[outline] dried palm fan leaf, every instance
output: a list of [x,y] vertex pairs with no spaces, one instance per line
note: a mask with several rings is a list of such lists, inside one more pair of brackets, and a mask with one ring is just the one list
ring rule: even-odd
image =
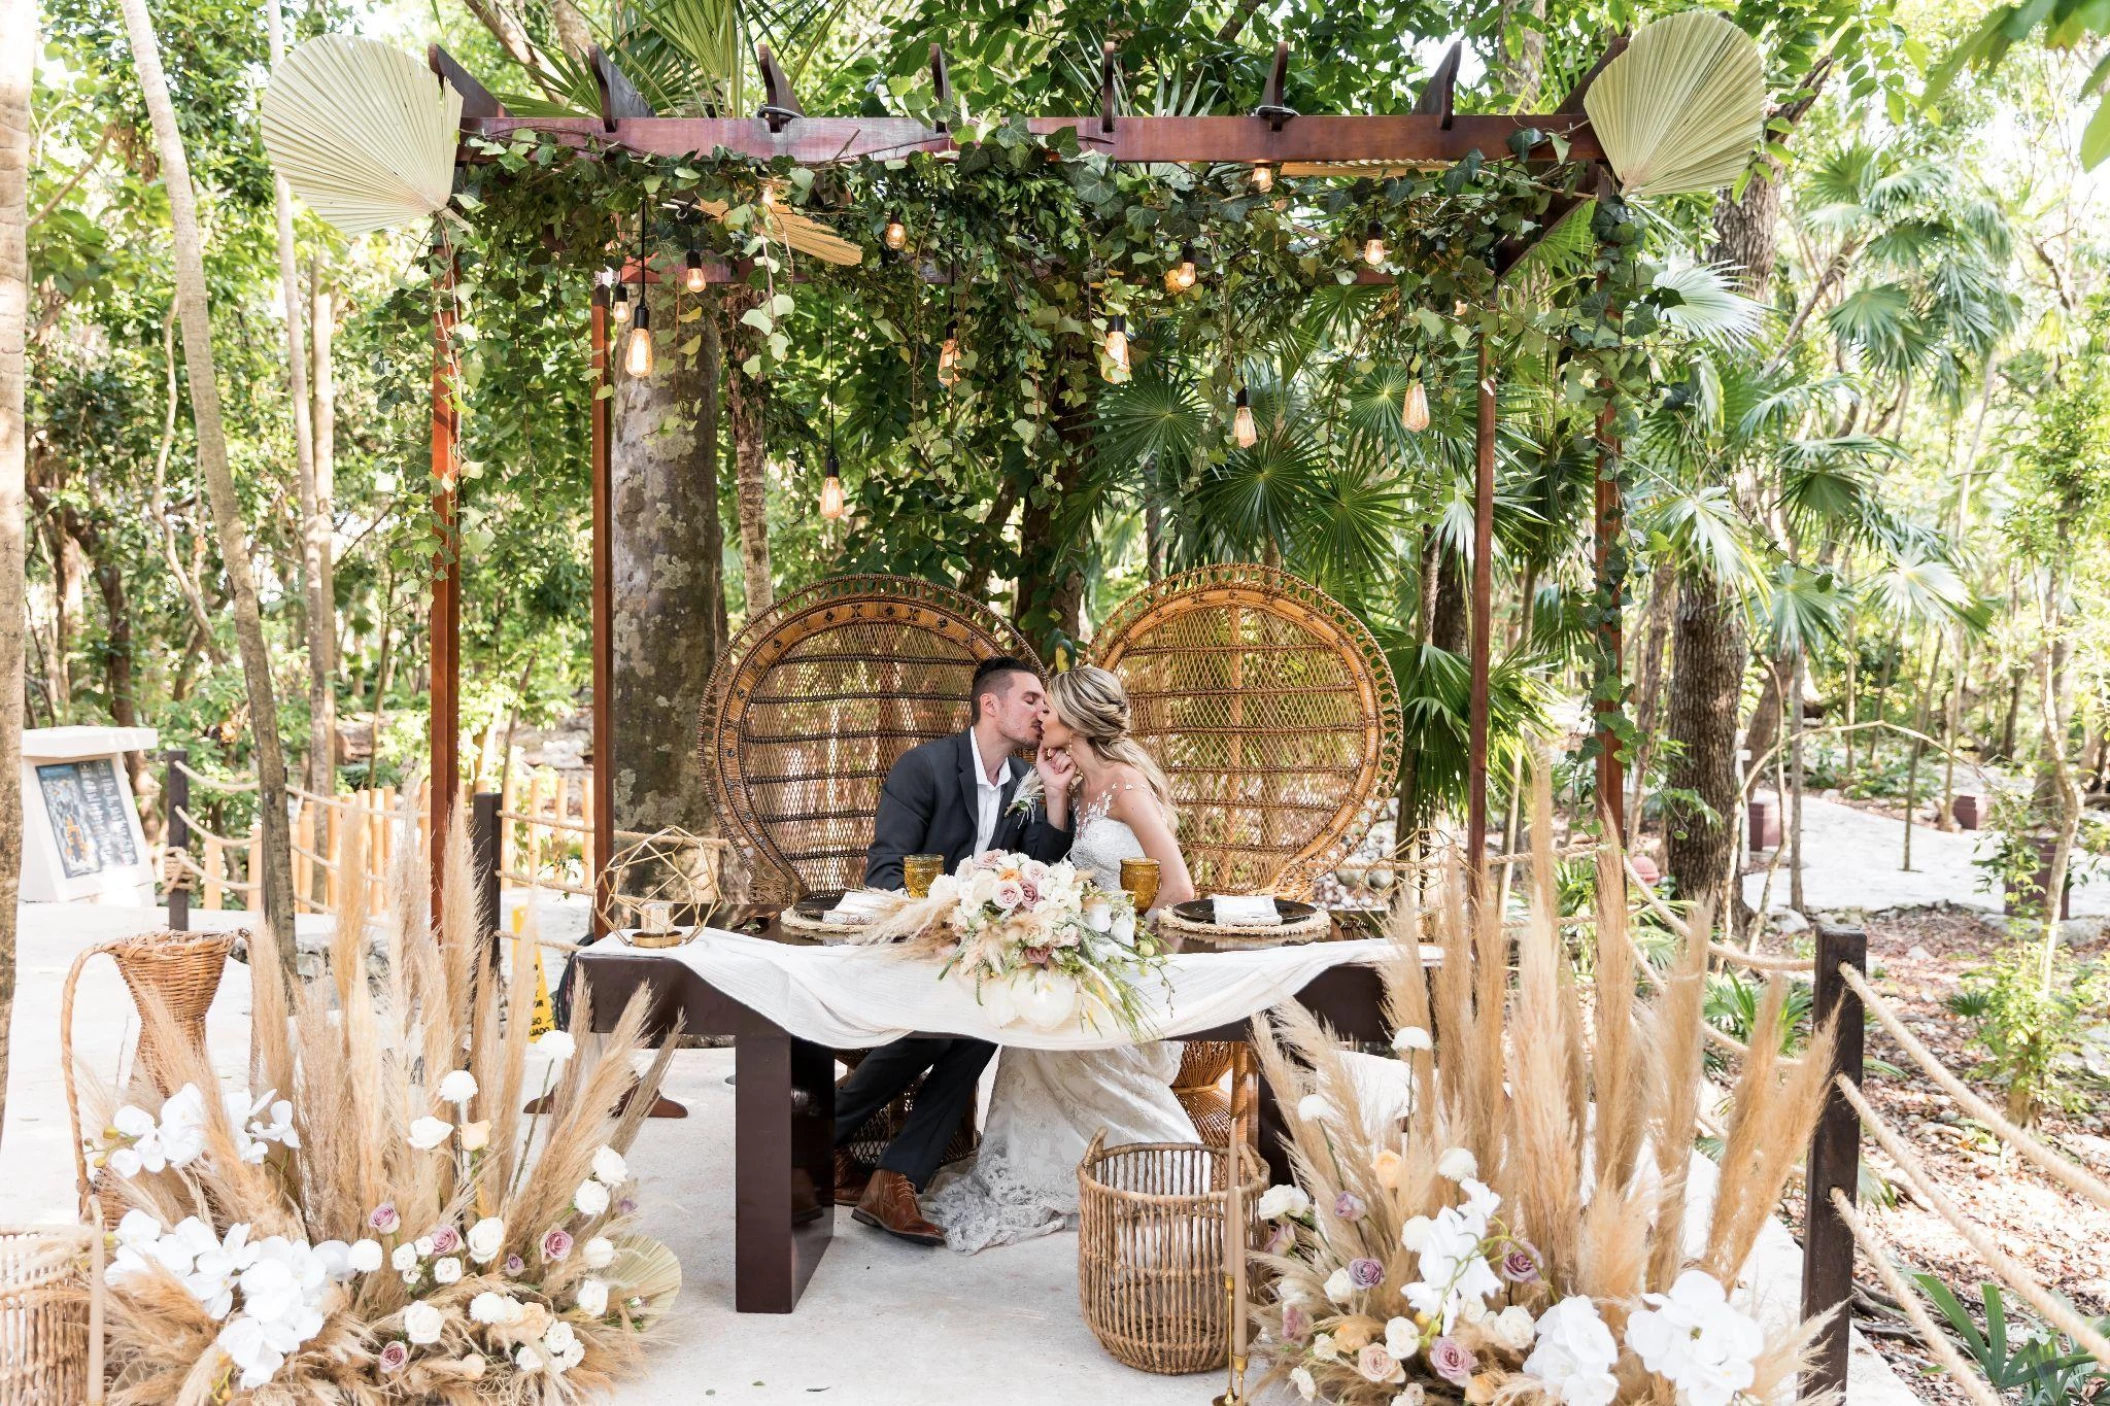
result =
[[1610,62],[1589,87],[1583,107],[1625,192],[1630,195],[1667,195],[1711,190],[1732,183],[1746,166],[1762,135],[1765,105],[1762,59],[1756,43],[1732,22],[1713,11],[1690,10],[1654,21],[1637,30],[1626,50]]
[[274,169],[320,215],[344,233],[355,236],[424,218],[443,210],[451,196],[462,96],[415,58],[393,47],[347,35],[322,35],[299,46],[274,72],[262,102],[263,141]]
[[[765,218],[769,224],[769,235],[793,248],[828,263],[854,267],[862,262],[863,254],[861,247],[845,239],[823,223],[781,204],[765,205]],[[722,201],[697,201],[697,209],[713,218],[721,218],[729,207]]]

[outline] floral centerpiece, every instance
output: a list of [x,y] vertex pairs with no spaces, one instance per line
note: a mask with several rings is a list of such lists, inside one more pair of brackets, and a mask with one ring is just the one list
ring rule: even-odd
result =
[[636,1004],[592,1051],[563,1031],[540,1036],[546,1111],[524,1118],[534,983],[502,984],[486,962],[458,827],[437,931],[421,915],[424,859],[405,845],[394,876],[389,975],[377,999],[366,978],[361,943],[370,923],[359,841],[347,843],[345,900],[336,913],[335,982],[289,992],[262,970],[254,982],[254,1076],[273,1092],[222,1091],[203,1053],[173,1033],[165,1010],[143,1011],[159,1058],[129,1091],[103,1093],[108,1115],[90,1145],[102,1200],[123,1207],[106,1273],[114,1403],[571,1403],[599,1397],[640,1363],[645,1332],[679,1287],[679,1269],[665,1248],[635,1232],[636,1186],[624,1156],[657,1092],[667,1051],[638,1079],[631,1068],[644,1017]]
[[[1518,944],[1512,985],[1503,929],[1470,921],[1456,883],[1428,919],[1444,951],[1431,983],[1414,955],[1426,916],[1406,907],[1395,918],[1403,950],[1386,975],[1400,1065],[1389,1082],[1398,1106],[1379,1109],[1370,1068],[1357,1069],[1325,1030],[1293,1008],[1257,1043],[1264,1074],[1282,1091],[1297,1181],[1269,1189],[1256,1209],[1268,1227],[1256,1349],[1270,1376],[1304,1398],[1361,1406],[1416,1406],[1435,1401],[1712,1406],[1790,1398],[1813,1325],[1768,1333],[1731,1295],[1823,1104],[1831,1030],[1819,1030],[1800,1063],[1781,1061],[1783,987],[1769,988],[1735,1094],[1711,1210],[1688,1209],[1702,1054],[1706,916],[1697,916],[1655,999],[1642,1001],[1622,902],[1599,903],[1591,1011],[1542,887]],[[1599,894],[1622,894],[1616,851],[1601,854]],[[1540,843],[1539,873],[1551,873],[1550,852]]]
[[1073,1027],[1095,1029],[1109,1017],[1133,1038],[1149,1036],[1144,988],[1162,969],[1163,953],[1126,892],[1104,890],[1067,862],[1045,863],[1017,853],[993,851],[966,861],[955,874],[937,877],[925,898],[906,900],[897,911],[874,925],[865,942],[900,942],[905,954],[942,958],[941,978],[972,982],[978,999],[997,1023],[1053,1031]]

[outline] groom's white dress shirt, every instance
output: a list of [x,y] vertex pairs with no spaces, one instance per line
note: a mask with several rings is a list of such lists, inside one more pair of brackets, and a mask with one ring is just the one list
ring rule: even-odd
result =
[[973,855],[979,855],[990,850],[1001,812],[1002,778],[1009,774],[1009,757],[1003,758],[998,780],[992,780],[979,747],[978,735],[970,729],[969,735],[974,764],[976,791],[977,820]]

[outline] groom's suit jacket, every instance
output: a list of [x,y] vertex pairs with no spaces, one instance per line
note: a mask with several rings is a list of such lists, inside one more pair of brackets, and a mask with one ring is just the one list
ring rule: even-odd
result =
[[[922,744],[903,755],[890,770],[882,789],[863,883],[869,888],[890,889],[904,886],[902,859],[909,854],[944,854],[948,873],[973,854],[978,819],[974,754],[968,731]],[[1049,863],[1067,856],[1071,835],[1050,825],[1038,804],[1028,813],[1013,812],[1012,801],[1029,768],[1015,756],[1008,756],[998,821],[991,839],[992,849],[1022,852]]]

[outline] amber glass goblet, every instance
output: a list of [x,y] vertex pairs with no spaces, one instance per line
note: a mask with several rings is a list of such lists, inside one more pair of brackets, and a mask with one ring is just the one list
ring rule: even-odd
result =
[[1161,871],[1159,862],[1153,858],[1123,858],[1120,870],[1120,887],[1133,898],[1136,911],[1139,915],[1147,913],[1154,903],[1161,885]]
[[944,873],[945,856],[938,854],[911,854],[903,859],[904,884],[907,892],[911,898],[920,899],[927,897],[933,881]]

